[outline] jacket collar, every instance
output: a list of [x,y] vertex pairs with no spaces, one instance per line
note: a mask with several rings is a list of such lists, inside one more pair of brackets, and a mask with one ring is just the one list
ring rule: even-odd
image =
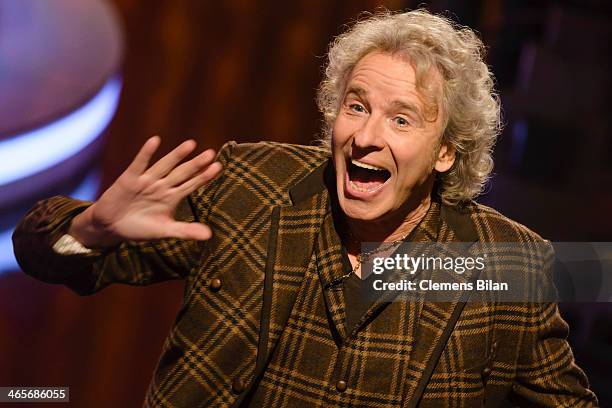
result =
[[332,160],[328,159],[299,181],[289,190],[289,194],[292,204],[296,206],[315,194],[319,194],[325,191],[330,182],[335,184],[333,179],[334,175],[334,170]]

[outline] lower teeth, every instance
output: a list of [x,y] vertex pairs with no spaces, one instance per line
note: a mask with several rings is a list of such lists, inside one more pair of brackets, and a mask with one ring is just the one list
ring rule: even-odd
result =
[[377,190],[381,188],[384,184],[384,183],[381,184],[371,189],[367,189],[362,187],[357,186],[356,184],[349,180],[349,183],[352,188],[360,192],[372,192]]

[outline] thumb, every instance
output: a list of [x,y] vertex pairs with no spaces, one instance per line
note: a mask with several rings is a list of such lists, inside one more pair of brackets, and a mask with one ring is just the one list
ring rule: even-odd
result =
[[212,231],[209,226],[198,222],[173,222],[168,229],[168,236],[181,239],[200,240],[209,240],[212,236]]

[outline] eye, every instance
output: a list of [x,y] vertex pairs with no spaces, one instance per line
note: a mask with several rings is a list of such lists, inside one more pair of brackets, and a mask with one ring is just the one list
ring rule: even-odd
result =
[[348,106],[351,111],[359,113],[365,113],[366,111],[365,107],[362,105],[357,103],[353,103]]
[[394,123],[399,127],[406,127],[410,125],[410,122],[405,118],[400,116],[393,118]]

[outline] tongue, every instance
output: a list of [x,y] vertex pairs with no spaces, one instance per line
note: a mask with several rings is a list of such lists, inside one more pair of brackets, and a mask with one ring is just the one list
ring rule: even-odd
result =
[[372,190],[378,187],[384,183],[386,179],[383,171],[369,170],[365,169],[354,166],[350,174],[350,179],[353,184],[360,189],[365,190]]

